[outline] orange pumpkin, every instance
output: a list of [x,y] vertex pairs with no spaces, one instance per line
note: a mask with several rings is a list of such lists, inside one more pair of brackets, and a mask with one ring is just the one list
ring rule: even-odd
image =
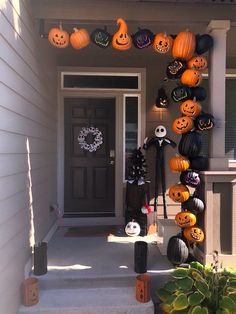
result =
[[164,54],[171,50],[173,43],[173,38],[165,33],[160,33],[155,36],[153,44],[153,47],[156,52]]
[[202,74],[198,71],[196,70],[188,69],[184,71],[181,77],[181,83],[190,87],[195,87],[199,85],[201,83],[202,79]]
[[171,170],[173,171],[182,172],[188,169],[190,165],[190,163],[188,159],[184,157],[177,155],[173,157],[169,160],[169,165]]
[[196,56],[192,58],[188,61],[187,65],[189,69],[191,69],[201,71],[207,68],[207,59],[203,56]]
[[90,36],[87,30],[85,29],[81,29],[73,28],[74,32],[70,35],[70,41],[71,45],[73,48],[78,50],[83,48],[89,45],[90,41]]
[[175,202],[182,202],[180,203],[187,201],[190,195],[189,190],[186,185],[181,184],[178,184],[171,186],[169,190],[169,197]]
[[51,44],[57,48],[61,48],[60,49],[68,47],[69,43],[69,34],[64,30],[63,30],[61,26],[58,28],[53,28],[49,31],[48,35],[48,39]]
[[119,25],[119,28],[117,32],[113,35],[112,41],[112,45],[115,49],[120,50],[126,50],[130,49],[132,44],[132,40],[129,34],[128,33],[128,28],[126,23],[122,18],[118,18],[117,21],[117,25]]
[[190,117],[196,118],[201,112],[202,108],[200,103],[194,100],[188,99],[190,100],[187,100],[182,103],[181,103],[180,107],[179,107],[182,114],[187,116]]
[[184,59],[188,60],[191,59],[194,53],[196,45],[196,40],[195,36],[192,32],[188,31],[184,31],[179,33],[174,41],[173,47],[172,50],[172,54],[175,60],[177,58]]
[[176,225],[177,225],[182,228],[191,227],[195,225],[196,223],[196,217],[193,213],[189,212],[185,211],[187,212],[179,212],[175,217],[175,221]]
[[172,125],[172,129],[175,133],[179,134],[183,134],[188,132],[192,130],[194,126],[194,122],[193,121],[190,117],[186,116],[182,116],[184,117],[179,117],[174,120]]
[[197,227],[191,227],[184,229],[183,233],[185,238],[190,241],[198,243],[203,242],[205,236],[203,230]]

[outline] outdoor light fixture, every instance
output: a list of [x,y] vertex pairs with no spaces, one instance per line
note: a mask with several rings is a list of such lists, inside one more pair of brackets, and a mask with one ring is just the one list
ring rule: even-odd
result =
[[156,107],[159,108],[167,108],[169,104],[169,100],[167,95],[166,94],[165,89],[162,87],[158,89],[158,92],[157,97],[155,103]]

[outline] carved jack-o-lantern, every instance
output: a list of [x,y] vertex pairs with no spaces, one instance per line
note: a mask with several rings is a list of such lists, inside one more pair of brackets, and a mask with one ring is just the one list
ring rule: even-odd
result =
[[194,87],[199,85],[200,84],[202,80],[202,76],[200,72],[196,70],[186,69],[188,70],[184,71],[181,77],[181,83],[190,87]]
[[207,59],[203,56],[196,56],[192,58],[188,61],[188,63],[187,64],[189,69],[191,69],[201,71],[207,68]]
[[125,228],[125,231],[128,236],[138,236],[140,234],[141,230],[140,226],[137,222],[133,221],[132,221],[128,222],[128,223]]
[[166,74],[169,79],[175,79],[179,78],[186,69],[187,68],[186,61],[179,59],[178,59],[171,61],[168,65],[166,70]]
[[204,234],[203,230],[197,227],[190,227],[185,229],[184,229],[183,233],[185,238],[190,241],[193,242],[194,242],[198,243],[203,242],[204,238]]
[[192,94],[191,89],[190,87],[186,86],[178,86],[172,90],[171,96],[173,100],[173,101],[177,102],[182,101],[184,101],[190,98]]
[[206,131],[211,130],[214,126],[214,119],[213,115],[206,113],[202,113],[204,114],[199,115],[196,120],[195,123],[196,128],[201,131]]
[[146,29],[140,29],[139,27],[139,29],[132,37],[133,42],[134,46],[138,49],[142,49],[146,48],[152,44],[154,39],[154,35],[150,30]]
[[184,116],[183,117],[179,117],[174,120],[172,126],[172,128],[175,133],[182,134],[189,132],[194,127],[194,123],[192,119],[190,117]]
[[119,25],[119,29],[118,30],[113,36],[112,41],[112,47],[118,50],[126,50],[130,49],[132,44],[132,40],[129,34],[128,33],[128,28],[126,23],[122,18],[118,18],[117,21],[117,25]]
[[198,173],[194,171],[191,170],[187,170],[187,171],[182,172],[180,176],[180,180],[182,184],[188,185],[195,188],[200,185],[200,178]]
[[105,27],[104,29],[97,28],[92,32],[91,37],[92,42],[98,46],[98,47],[102,48],[106,48],[110,45],[112,37],[107,31]]
[[185,211],[187,212],[181,212],[177,213],[175,217],[175,221],[176,225],[177,225],[181,228],[185,228],[194,226],[196,223],[196,217],[193,213],[189,212]]
[[194,100],[189,99],[182,103],[181,102],[180,109],[181,113],[184,115],[195,118],[196,117],[199,115],[202,109],[201,104],[198,102],[197,102]]
[[187,201],[190,195],[189,193],[189,189],[184,185],[180,184],[176,184],[176,185],[171,186],[169,190],[169,197],[175,202],[179,202],[181,203]]
[[63,30],[61,26],[60,28],[53,28],[49,31],[48,35],[48,39],[51,44],[57,48],[61,48],[60,49],[68,47],[69,43],[69,34],[64,30]]
[[165,33],[160,33],[156,35],[154,39],[153,46],[154,50],[159,53],[164,54],[171,50],[173,43],[173,38]]

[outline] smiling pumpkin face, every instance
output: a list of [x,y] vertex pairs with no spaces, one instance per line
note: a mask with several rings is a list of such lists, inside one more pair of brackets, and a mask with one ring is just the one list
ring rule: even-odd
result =
[[121,18],[120,17],[117,21],[117,25],[119,25],[119,29],[118,30],[113,36],[112,41],[112,45],[115,49],[120,50],[126,50],[130,49],[132,44],[132,40],[129,34],[128,35],[128,30],[126,22]]
[[184,202],[188,199],[190,195],[189,190],[185,185],[181,184],[177,184],[172,186],[171,186],[169,190],[169,197],[175,202],[180,202],[180,203]]
[[179,212],[175,217],[175,221],[176,225],[177,225],[181,228],[191,227],[195,225],[196,223],[196,217],[193,213],[189,212],[185,211],[187,212]]
[[205,236],[203,230],[197,227],[191,227],[184,229],[183,234],[184,232],[184,237],[188,240],[192,242],[200,243],[203,242]]
[[205,57],[203,56],[196,56],[192,58],[188,61],[188,65],[187,63],[189,69],[191,69],[201,71],[207,68],[207,61]]
[[51,44],[55,47],[60,49],[68,47],[69,43],[69,35],[67,32],[60,28],[53,28],[49,31],[48,35],[48,39]]
[[194,123],[192,119],[190,117],[184,116],[182,117],[176,118],[173,122],[172,127],[173,131],[178,134],[183,134],[189,132],[194,127]]
[[173,43],[173,38],[165,33],[160,33],[156,35],[154,39],[153,46],[154,50],[159,53],[164,54],[171,50]]
[[182,103],[181,102],[180,109],[181,113],[186,116],[196,118],[200,113],[202,109],[201,105],[200,103],[190,99],[186,101]]

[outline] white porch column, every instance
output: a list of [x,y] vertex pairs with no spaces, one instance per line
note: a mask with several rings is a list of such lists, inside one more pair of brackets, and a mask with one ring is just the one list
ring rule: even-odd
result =
[[213,37],[214,41],[214,45],[210,52],[209,61],[209,112],[213,114],[216,119],[216,124],[215,128],[211,131],[210,138],[210,155],[209,164],[210,170],[228,170],[228,161],[225,157],[225,83],[226,61],[226,36],[227,32],[230,28],[230,20],[212,20],[209,24],[207,28],[207,32]]

